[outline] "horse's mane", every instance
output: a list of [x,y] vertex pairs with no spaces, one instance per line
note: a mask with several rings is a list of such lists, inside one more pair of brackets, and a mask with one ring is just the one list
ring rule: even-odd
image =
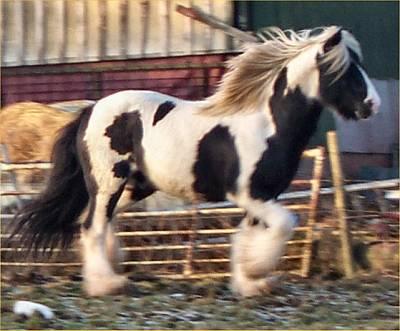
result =
[[[276,27],[265,29],[260,36],[265,42],[259,44],[255,43],[245,45],[244,53],[227,61],[227,71],[222,78],[215,94],[206,99],[200,113],[206,115],[228,115],[241,112],[253,112],[258,110],[265,100],[265,92],[273,80],[290,61],[306,49],[314,45],[323,43],[341,29],[336,26],[332,26],[296,32],[292,30],[282,30]],[[334,74],[333,80],[338,79],[346,70],[350,63],[350,56],[347,47],[354,51],[361,59],[362,55],[358,41],[347,31],[342,30],[342,41],[328,52],[322,55],[321,62],[328,64],[328,73]]]

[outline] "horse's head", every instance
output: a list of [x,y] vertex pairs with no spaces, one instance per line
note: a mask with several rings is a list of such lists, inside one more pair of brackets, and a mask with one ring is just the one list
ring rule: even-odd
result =
[[299,31],[287,30],[271,27],[264,30],[260,36],[266,42],[247,45],[244,53],[228,61],[228,71],[220,82],[217,92],[207,99],[207,103],[203,110],[203,114],[216,115],[256,111],[265,109],[265,97],[280,85],[283,94],[298,90],[305,96],[333,109],[346,119],[355,119],[366,118],[379,109],[380,99],[372,83],[361,65],[362,55],[358,41],[348,32],[336,26]]
[[[370,79],[361,64],[362,57],[358,42],[354,38],[349,32],[338,28],[336,32],[326,41],[322,45],[319,51],[316,59],[319,72],[319,92],[321,99],[326,105],[331,107],[336,110],[338,114],[345,118],[354,120],[367,118],[378,111],[381,102],[378,94]],[[340,70],[336,70],[336,65]]]

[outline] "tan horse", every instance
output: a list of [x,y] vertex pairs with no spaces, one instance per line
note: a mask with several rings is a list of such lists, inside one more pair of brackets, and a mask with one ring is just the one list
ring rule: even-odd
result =
[[[3,145],[0,154],[0,162],[22,163],[29,162],[49,162],[53,145],[57,136],[58,130],[75,118],[78,114],[83,105],[78,102],[75,108],[67,107],[71,102],[55,104],[56,107],[34,102],[19,102],[0,109],[0,144]],[[12,173],[2,173],[2,190],[13,190],[17,188],[21,190],[31,190],[32,184],[43,183],[47,176],[44,170],[17,170]],[[11,197],[2,196],[2,206],[12,205],[16,202],[15,198]],[[10,175],[15,175],[18,187],[13,187]],[[65,109],[65,112],[59,109]]]
[[[58,131],[62,127],[68,123],[77,116],[77,113],[64,111],[58,109],[44,104],[33,102],[20,102],[5,107],[0,110],[0,143],[6,145],[10,162],[37,162],[41,161],[45,162],[49,162],[52,147]],[[3,154],[0,158],[4,161]]]

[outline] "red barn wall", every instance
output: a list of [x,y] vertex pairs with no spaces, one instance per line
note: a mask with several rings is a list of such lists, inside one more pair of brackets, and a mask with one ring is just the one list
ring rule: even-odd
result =
[[98,99],[118,91],[128,89],[154,90],[181,98],[194,100],[203,98],[211,94],[224,71],[223,62],[228,58],[230,54],[215,54],[211,55],[198,55],[164,58],[141,59],[106,61],[91,63],[65,64],[7,67],[2,68],[1,87],[1,106],[22,101],[34,101],[44,103],[81,99]]

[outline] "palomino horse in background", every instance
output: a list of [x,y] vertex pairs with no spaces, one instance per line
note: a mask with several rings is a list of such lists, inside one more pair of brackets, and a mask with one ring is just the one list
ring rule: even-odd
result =
[[46,162],[50,160],[51,152],[58,130],[70,122],[77,117],[77,113],[63,111],[44,104],[33,102],[21,102],[6,106],[0,110],[0,141],[7,146],[9,157],[11,162]]
[[[20,102],[3,107],[0,111],[0,162],[20,163],[37,162],[49,162],[52,148],[58,132],[61,128],[77,117],[77,113],[62,111],[49,105],[33,102]],[[46,177],[46,171],[42,170],[15,170],[11,173],[2,173],[2,190],[15,190],[13,181],[10,176],[14,176],[19,190],[28,191],[35,185],[43,183]],[[15,205],[21,203],[20,197],[11,196],[1,196],[1,204],[3,208],[9,208],[13,209]]]
[[333,26],[316,30],[305,30],[297,33],[273,28],[266,31],[265,43],[248,45],[244,53],[231,60],[216,93],[203,101],[192,102],[150,91],[123,91],[104,98],[82,112],[78,119],[66,126],[53,151],[54,167],[47,187],[41,195],[16,216],[14,234],[21,234],[21,242],[28,248],[37,250],[43,247],[69,247],[77,230],[81,232],[84,286],[89,295],[96,296],[118,291],[126,285],[127,278],[114,272],[112,260],[119,256],[112,224],[114,209],[126,184],[132,186],[131,199],[136,202],[160,190],[192,201],[219,201],[227,199],[245,209],[252,220],[244,219],[233,238],[232,257],[232,289],[242,295],[250,296],[262,293],[268,286],[268,274],[275,268],[295,225],[294,217],[275,200],[289,185],[295,174],[303,151],[316,128],[321,113],[326,106],[344,118],[354,120],[366,118],[377,111],[381,100],[361,64],[362,56],[359,44],[349,32]]

